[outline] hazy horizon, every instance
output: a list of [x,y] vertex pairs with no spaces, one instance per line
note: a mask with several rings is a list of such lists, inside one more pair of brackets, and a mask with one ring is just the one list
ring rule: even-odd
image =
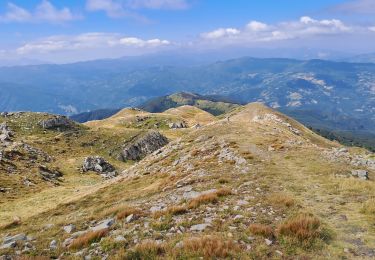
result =
[[[240,56],[336,59],[375,52],[375,2],[368,0],[330,0],[306,1],[297,3],[291,0],[282,1],[270,0],[260,2],[239,0],[234,2],[221,2],[210,0],[84,0],[76,1],[32,0],[28,1],[14,0],[0,3],[0,22],[1,26],[0,61],[11,64],[66,63],[82,61],[140,55],[184,52],[194,54],[209,54],[213,52],[221,52],[223,56],[232,57]],[[264,49],[264,54],[257,52]]]

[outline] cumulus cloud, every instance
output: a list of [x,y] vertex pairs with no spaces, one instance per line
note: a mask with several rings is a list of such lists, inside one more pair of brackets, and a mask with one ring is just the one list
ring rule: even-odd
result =
[[267,42],[285,40],[304,38],[312,37],[322,35],[327,35],[342,34],[350,32],[352,28],[346,25],[341,21],[336,19],[324,20],[316,20],[310,17],[305,16],[300,18],[298,21],[292,21],[275,24],[267,24],[257,21],[252,21],[243,28],[241,29],[232,28],[226,29],[219,29],[209,32],[201,34],[201,37],[206,40],[219,40],[223,42],[227,40],[231,42]]
[[73,14],[69,8],[65,7],[61,9],[58,9],[47,0],[43,0],[41,3],[36,6],[35,10],[30,11],[19,6],[13,3],[8,3],[7,7],[7,11],[2,15],[0,15],[0,21],[3,22],[47,22],[58,23],[70,21],[82,18],[80,15]]
[[189,5],[186,0],[130,0],[129,2],[128,0],[130,8],[139,9],[143,8],[152,9],[172,9],[170,10],[186,9],[190,6]]
[[127,16],[139,16],[132,11],[140,9],[156,9],[175,10],[179,10],[188,8],[189,4],[184,0],[86,0],[86,9],[89,11],[104,11],[108,16],[113,18]]
[[144,48],[148,49],[157,48],[170,45],[171,44],[168,40],[154,39],[146,40],[134,37],[124,37],[123,35],[112,33],[85,33],[74,36],[53,36],[42,39],[38,41],[27,43],[17,49],[17,53],[21,55],[32,53],[48,53],[62,51],[92,50],[95,49],[120,47],[137,48]]
[[207,33],[203,33],[201,36],[206,39],[217,39],[226,37],[226,38],[240,34],[240,32],[238,29],[230,28],[220,28],[218,29]]
[[334,10],[341,12],[351,13],[368,14],[375,14],[375,1],[373,0],[352,0],[345,3],[341,4],[340,4],[334,7]]

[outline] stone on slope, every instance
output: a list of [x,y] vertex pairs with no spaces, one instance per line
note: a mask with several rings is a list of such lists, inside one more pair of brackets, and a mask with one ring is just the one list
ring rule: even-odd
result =
[[352,176],[357,177],[360,179],[364,180],[368,180],[369,179],[368,174],[369,173],[365,170],[352,170],[351,172]]
[[168,139],[157,131],[151,131],[146,134],[138,138],[134,141],[126,145],[123,149],[119,157],[119,159],[123,161],[132,160],[140,160],[148,154],[150,154],[164,146],[168,143]]
[[71,128],[74,124],[74,122],[65,116],[56,115],[48,119],[40,121],[39,124],[42,128],[47,129],[54,129],[67,128]]
[[111,218],[103,220],[100,222],[95,226],[89,229],[92,231],[97,231],[101,230],[106,229],[112,226],[115,222],[114,218]]
[[0,141],[2,142],[7,141],[11,141],[11,136],[12,138],[14,134],[13,133],[10,129],[6,122],[0,124]]
[[196,231],[200,232],[204,231],[207,227],[212,226],[208,223],[202,223],[204,224],[200,224],[194,225],[190,227],[190,231]]
[[3,249],[12,248],[16,246],[18,241],[23,241],[27,240],[27,238],[25,234],[21,233],[22,234],[19,234],[12,236],[5,237],[1,246],[0,245],[0,249]]
[[82,168],[83,172],[92,171],[96,172],[105,176],[106,177],[112,177],[116,176],[116,172],[114,166],[113,166],[103,158],[99,156],[93,156],[91,157],[87,157],[84,159],[83,166]]
[[65,232],[69,234],[75,231],[76,228],[75,225],[71,224],[64,226],[63,229]]

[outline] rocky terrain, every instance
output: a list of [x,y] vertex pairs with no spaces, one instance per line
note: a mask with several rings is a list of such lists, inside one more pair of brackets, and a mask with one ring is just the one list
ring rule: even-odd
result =
[[[55,120],[55,116],[47,114],[23,113],[0,116],[1,151],[0,170],[0,255],[5,259],[28,257],[71,259],[210,259],[373,259],[375,255],[375,167],[375,155],[361,148],[347,148],[318,136],[299,123],[259,103],[251,104],[235,108],[223,116],[216,117],[195,107],[184,106],[161,113],[151,113],[136,109],[124,109],[108,119],[89,122],[82,125],[63,120]],[[41,122],[62,123],[68,127],[46,127]],[[33,185],[24,184],[25,176]]]

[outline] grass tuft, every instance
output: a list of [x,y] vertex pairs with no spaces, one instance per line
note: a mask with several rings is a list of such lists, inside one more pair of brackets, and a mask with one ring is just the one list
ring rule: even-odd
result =
[[76,250],[86,247],[93,243],[98,242],[100,241],[102,237],[105,237],[108,233],[108,229],[102,229],[104,230],[92,231],[91,231],[73,240],[73,241],[69,247],[70,248]]
[[371,215],[375,215],[375,200],[374,198],[369,200],[364,203],[363,204],[361,209],[361,213]]
[[313,246],[319,239],[324,241],[328,240],[330,236],[325,229],[322,228],[321,220],[312,215],[303,213],[296,216],[279,225],[278,232],[279,238],[283,239],[287,242],[291,244],[295,244],[300,246],[304,248],[309,248]]
[[235,253],[240,251],[239,245],[230,240],[226,241],[222,238],[215,236],[202,236],[204,237],[199,237],[187,239],[183,241],[182,251],[185,255],[190,256],[198,256],[203,257],[207,259],[228,258]]
[[273,194],[270,198],[269,200],[271,204],[275,205],[273,206],[284,207],[289,208],[294,206],[295,204],[295,200],[291,197],[285,194]]
[[274,236],[274,232],[272,228],[273,227],[267,226],[269,225],[257,224],[251,224],[249,227],[250,232],[254,235],[261,236],[268,238],[272,238]]
[[224,187],[225,188],[220,188],[219,190],[209,193],[203,194],[191,200],[190,201],[188,205],[189,208],[192,209],[197,208],[201,205],[211,203],[217,203],[220,196],[221,197],[231,195],[232,193],[231,189]]
[[158,257],[162,257],[166,252],[166,248],[165,244],[155,242],[155,241],[148,240],[139,244],[132,249],[132,250],[128,251],[124,259],[158,259]]

